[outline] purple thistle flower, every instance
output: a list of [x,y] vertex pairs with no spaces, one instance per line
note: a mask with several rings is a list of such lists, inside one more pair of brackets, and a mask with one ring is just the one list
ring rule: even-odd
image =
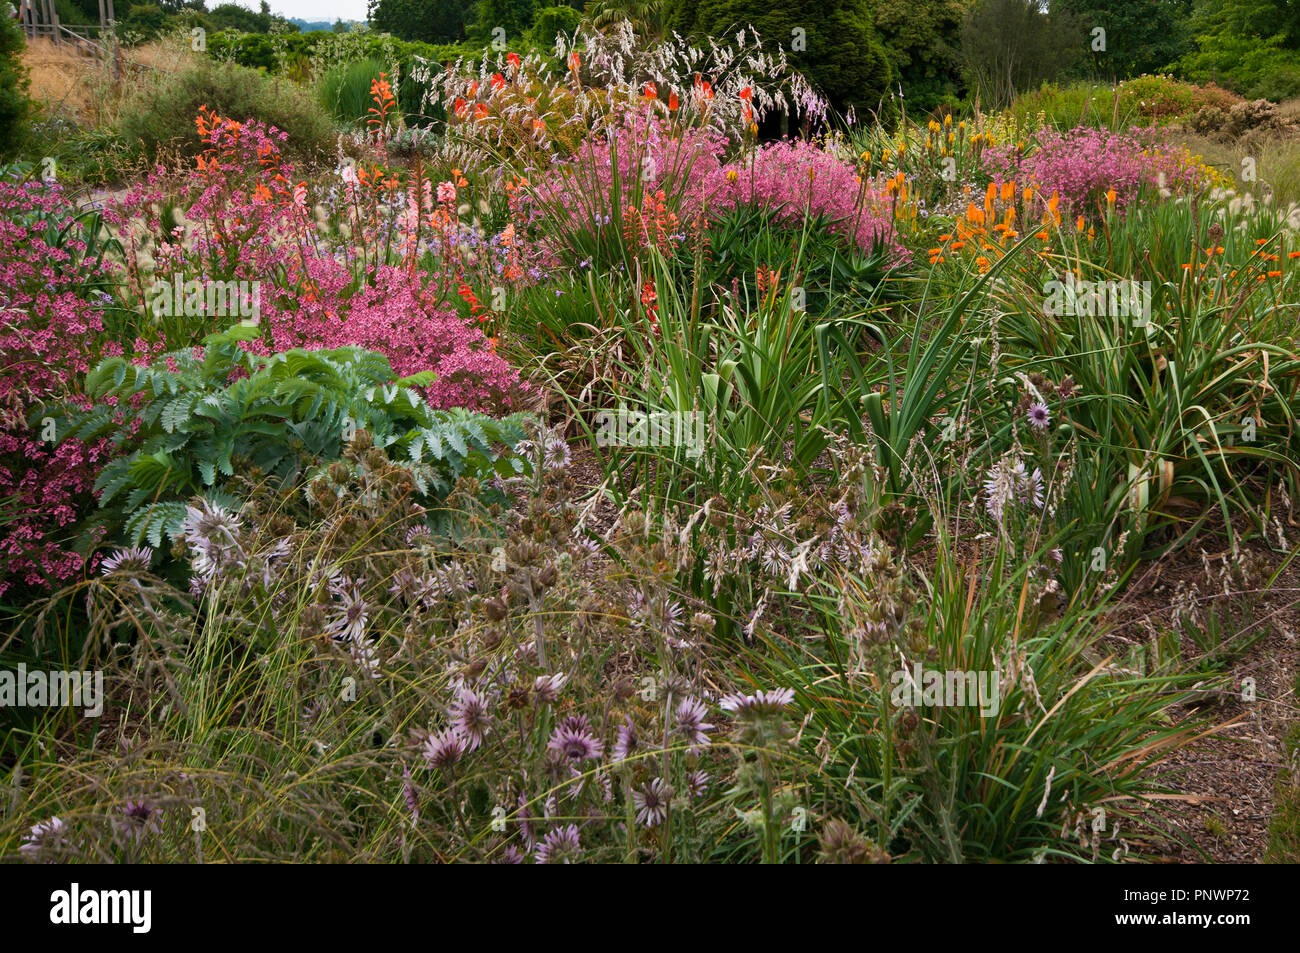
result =
[[564,761],[575,764],[584,760],[600,758],[603,753],[603,743],[593,734],[590,724],[584,715],[565,717],[555,729],[546,747]]
[[612,754],[613,759],[620,762],[626,760],[635,752],[639,745],[639,738],[634,724],[630,716],[627,716],[623,725],[618,728]]
[[569,677],[563,673],[556,673],[551,675],[539,676],[534,680],[533,691],[538,701],[542,703],[551,704],[558,700],[558,694]]
[[65,840],[67,829],[65,822],[56,815],[32,826],[28,832],[23,837],[23,841],[19,848],[20,852],[30,858],[38,856],[43,849],[57,847]]
[[740,718],[779,714],[795,698],[793,689],[783,688],[762,691],[752,694],[729,694],[721,699],[720,706]]
[[445,769],[454,765],[471,749],[466,740],[454,726],[436,735],[431,735],[427,740],[424,747],[424,757],[431,767]]
[[117,572],[128,572],[147,571],[151,563],[153,552],[151,548],[147,546],[135,548],[116,549],[109,557],[104,559],[100,566],[101,573],[107,575]]
[[1039,430],[1045,430],[1050,423],[1051,417],[1049,409],[1045,403],[1037,402],[1028,407],[1027,416],[1030,425]]
[[709,777],[708,773],[702,770],[697,770],[687,775],[687,792],[693,798],[699,798],[704,796],[707,792],[709,781]]
[[476,692],[463,686],[458,692],[457,697],[450,710],[456,729],[468,744],[470,751],[477,749],[483,742],[493,718],[486,701]]
[[688,696],[682,699],[678,704],[674,714],[675,730],[686,738],[691,751],[710,744],[707,732],[716,726],[705,721],[707,710],[704,704],[696,699]]
[[655,778],[631,792],[636,812],[636,821],[649,828],[654,827],[666,820],[671,797],[671,790],[661,778]]
[[572,823],[548,833],[535,851],[535,859],[538,864],[572,863],[581,850],[578,828]]
[[118,828],[123,834],[132,839],[137,843],[148,833],[161,833],[161,826],[158,820],[162,809],[155,808],[142,800],[140,801],[128,801],[122,809],[123,818],[118,824]]
[[362,595],[358,583],[346,581],[335,588],[335,594],[341,599],[341,603],[336,606],[332,617],[326,627],[326,633],[336,640],[358,643],[363,641],[367,622],[371,608]]
[[511,844],[506,846],[501,855],[496,862],[503,864],[523,864],[525,857],[523,853],[517,845]]

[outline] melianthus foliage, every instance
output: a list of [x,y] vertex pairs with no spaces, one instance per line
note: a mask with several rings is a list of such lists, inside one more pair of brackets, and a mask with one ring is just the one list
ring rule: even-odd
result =
[[31,586],[69,578],[81,570],[82,557],[66,546],[67,528],[78,519],[78,499],[87,496],[103,445],[68,440],[56,448],[43,438],[40,412],[34,427],[27,424],[29,407],[76,394],[75,379],[95,356],[102,315],[94,297],[106,271],[78,221],[76,211],[59,187],[0,180],[0,341],[0,492],[12,514],[0,526],[0,594],[18,579]]
[[[428,382],[430,372],[396,380],[384,355],[349,347],[318,351],[295,349],[265,357],[245,351],[240,345],[258,334],[257,329],[239,324],[233,330],[206,338],[202,349],[175,352],[148,366],[133,366],[120,357],[107,358],[86,377],[86,392],[99,403],[88,411],[74,415],[66,434],[73,439],[92,439],[111,434],[119,454],[100,474],[94,485],[103,511],[100,521],[113,531],[121,527],[132,544],[159,544],[164,533],[174,535],[185,515],[185,501],[196,494],[211,493],[228,478],[265,476],[278,484],[297,482],[316,463],[338,458],[351,437],[364,430],[374,445],[411,463],[419,491],[435,502],[447,493],[461,475],[491,476],[496,465],[495,447],[515,444],[522,436],[519,417],[500,421],[461,410],[436,412],[423,401],[415,388]],[[519,472],[519,460],[502,461],[503,473]],[[138,405],[138,411],[123,413],[123,405]]]

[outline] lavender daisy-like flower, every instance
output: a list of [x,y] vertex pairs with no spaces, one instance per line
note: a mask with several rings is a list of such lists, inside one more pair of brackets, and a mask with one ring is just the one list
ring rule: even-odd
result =
[[533,686],[533,692],[539,703],[552,704],[558,700],[558,694],[569,677],[563,673],[555,673],[550,675],[538,676],[535,680]]
[[56,815],[32,826],[24,836],[19,848],[20,852],[29,858],[36,858],[43,850],[60,846],[64,840],[67,831],[65,822]]
[[471,689],[462,687],[451,707],[450,712],[457,730],[467,742],[471,751],[477,749],[483,742],[492,721],[493,716],[485,699]]
[[406,534],[406,541],[408,546],[416,549],[431,545],[433,541],[433,534],[431,529],[427,525],[421,524],[417,524],[409,529]]
[[612,751],[612,756],[615,761],[625,761],[636,751],[639,745],[639,737],[631,717],[627,716],[624,723],[617,730],[615,742]]
[[548,435],[543,444],[543,462],[546,468],[552,470],[564,469],[569,466],[571,459],[570,450],[566,441],[557,434]]
[[104,559],[100,566],[101,573],[107,575],[117,572],[132,572],[147,571],[151,564],[153,551],[148,545],[136,548],[120,548],[116,550],[108,557]]
[[118,830],[125,836],[133,840],[138,844],[145,835],[151,833],[161,833],[161,826],[159,820],[161,809],[155,808],[143,800],[139,801],[128,801],[122,809],[122,818],[117,825]]
[[719,703],[722,708],[741,718],[767,716],[781,713],[794,697],[793,689],[783,688],[762,691],[752,694],[733,693],[723,697]]
[[1051,418],[1050,411],[1046,404],[1042,402],[1036,402],[1029,407],[1027,413],[1027,418],[1030,425],[1039,430],[1044,430],[1049,426]]
[[242,525],[239,520],[220,506],[205,499],[200,499],[201,507],[187,505],[185,517],[180,528],[180,534],[191,553],[191,565],[201,588],[216,573],[227,565],[239,562],[244,556],[237,539]]
[[707,710],[704,704],[695,698],[689,696],[681,699],[674,712],[674,720],[675,730],[686,738],[690,751],[709,745],[710,741],[706,733],[716,726],[705,721]]
[[573,863],[580,854],[581,848],[578,828],[573,823],[549,832],[535,851],[535,861],[539,864]]
[[661,778],[655,778],[638,788],[633,790],[632,797],[636,813],[635,820],[648,828],[655,827],[666,819],[672,791]]
[[687,775],[686,789],[688,794],[693,798],[699,798],[704,796],[707,792],[709,781],[709,776],[707,772],[702,770],[696,770]]
[[341,600],[335,607],[330,620],[326,627],[326,633],[336,640],[360,643],[364,638],[365,630],[371,608],[362,595],[358,584],[349,580],[334,588],[335,595]]
[[560,759],[574,765],[582,761],[600,758],[603,753],[603,744],[593,733],[590,724],[584,715],[565,717],[554,730],[546,748]]
[[454,766],[470,749],[465,739],[453,726],[428,738],[424,746],[423,753],[424,758],[431,767],[445,769]]
[[522,838],[527,846],[531,849],[536,843],[536,831],[533,823],[535,819],[529,809],[529,802],[524,794],[520,793],[518,797],[518,809],[516,813]]
[[1023,507],[1041,508],[1043,504],[1043,483],[1041,471],[1037,468],[1029,474],[1023,462],[1018,462],[1011,472],[1018,503]]
[[518,846],[514,844],[510,844],[505,847],[500,857],[496,859],[496,862],[502,864],[524,864],[525,856]]

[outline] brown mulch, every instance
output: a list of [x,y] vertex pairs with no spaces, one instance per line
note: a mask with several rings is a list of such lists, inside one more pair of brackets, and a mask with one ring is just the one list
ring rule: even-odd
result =
[[[1287,757],[1286,741],[1297,716],[1295,690],[1300,651],[1300,562],[1291,563],[1270,587],[1267,580],[1288,557],[1257,542],[1245,544],[1241,553],[1256,566],[1244,589],[1228,581],[1232,595],[1224,595],[1223,558],[1227,551],[1215,552],[1206,541],[1160,560],[1135,577],[1122,597],[1116,617],[1118,645],[1149,640],[1153,627],[1168,629],[1180,583],[1199,588],[1199,605],[1217,605],[1225,639],[1244,631],[1257,632],[1261,638],[1226,666],[1224,690],[1207,686],[1204,699],[1182,711],[1188,723],[1207,718],[1210,733],[1179,749],[1165,761],[1157,775],[1180,795],[1153,808],[1159,826],[1175,834],[1164,842],[1165,863],[1261,863],[1268,847],[1278,772]],[[1255,701],[1242,700],[1243,679],[1255,679]],[[1183,644],[1184,652],[1194,656],[1196,648]]]

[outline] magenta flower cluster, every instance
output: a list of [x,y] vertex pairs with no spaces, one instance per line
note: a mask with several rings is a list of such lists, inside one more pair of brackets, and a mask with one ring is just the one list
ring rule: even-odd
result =
[[1015,147],[990,148],[983,157],[984,171],[996,182],[1014,181],[1020,186],[1035,185],[1042,195],[1060,194],[1062,214],[1095,216],[1106,208],[1106,193],[1114,189],[1116,210],[1121,211],[1136,199],[1143,186],[1162,186],[1177,194],[1193,190],[1200,184],[1202,171],[1182,152],[1160,142],[1150,131],[1135,129],[1125,133],[1081,126],[1067,131],[1048,129],[1039,134],[1036,148],[1021,150]]
[[[101,312],[90,286],[105,277],[102,266],[83,257],[86,249],[73,220],[77,211],[58,186],[0,181],[0,498],[6,498],[6,519],[0,527],[0,594],[18,583],[37,586],[69,579],[81,572],[83,561],[67,541],[85,506],[104,447],[69,441],[53,446],[42,417],[29,424],[30,413],[78,395],[81,377],[97,356],[96,337],[101,328]],[[58,245],[49,244],[47,236],[66,230],[67,237]]]
[[438,378],[423,390],[427,401],[438,409],[464,407],[492,412],[504,411],[513,405],[522,386],[517,371],[491,349],[482,331],[451,308],[440,304],[434,291],[403,269],[379,265],[371,282],[351,292],[352,271],[331,257],[307,258],[305,275],[314,287],[313,300],[274,301],[263,306],[262,321],[267,323],[275,351],[297,347],[324,348],[358,346],[385,354],[399,377],[432,369]]
[[909,255],[896,238],[890,204],[876,183],[860,181],[856,167],[817,142],[785,140],[745,151],[728,161],[729,139],[713,128],[672,129],[664,119],[644,109],[626,111],[619,126],[589,138],[570,162],[540,179],[535,217],[557,216],[568,219],[567,226],[594,230],[619,227],[611,214],[614,206],[642,205],[645,196],[664,192],[665,201],[685,230],[702,210],[711,218],[737,207],[771,208],[779,221],[797,225],[808,217],[824,217],[833,231],[865,252],[883,243],[896,263],[906,261]]
[[854,166],[819,144],[805,140],[783,140],[763,146],[721,167],[702,179],[689,196],[693,203],[705,202],[713,211],[724,211],[741,205],[775,210],[778,220],[797,225],[807,217],[822,217],[831,222],[830,229],[866,253],[882,243],[888,247],[893,262],[905,262],[909,255],[896,238],[891,205],[873,181],[862,182]]

